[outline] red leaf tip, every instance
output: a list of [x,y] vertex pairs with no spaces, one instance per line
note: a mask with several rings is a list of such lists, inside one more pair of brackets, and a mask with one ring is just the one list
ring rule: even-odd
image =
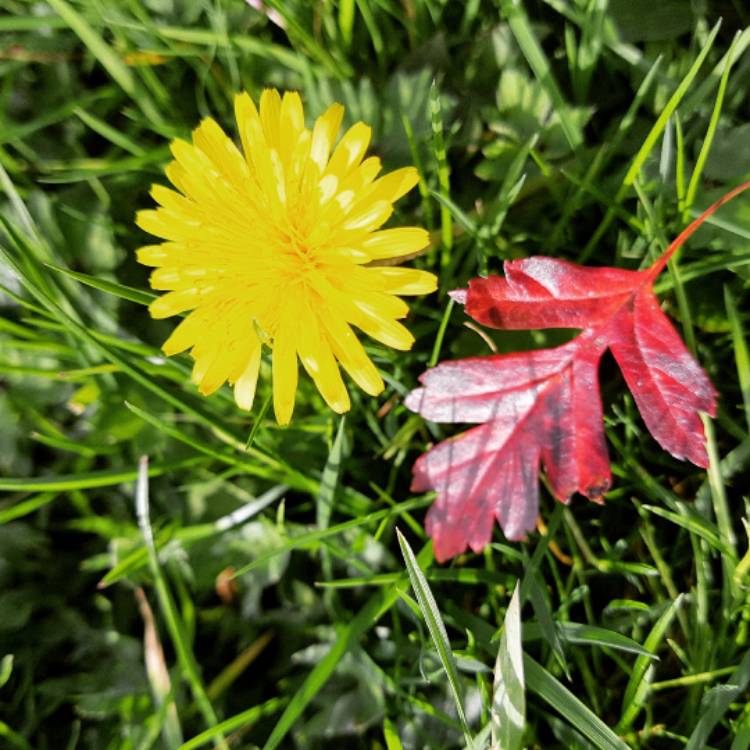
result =
[[465,306],[468,292],[468,289],[457,289],[452,291],[448,292],[449,296],[456,302]]
[[422,402],[424,397],[424,388],[417,388],[412,391],[405,397],[404,402],[406,408],[415,413],[419,413],[422,406]]

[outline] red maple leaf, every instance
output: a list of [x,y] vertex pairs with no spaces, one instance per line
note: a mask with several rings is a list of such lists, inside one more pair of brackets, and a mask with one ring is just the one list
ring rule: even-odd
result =
[[706,373],[694,359],[658,303],[651,287],[669,259],[703,222],[728,200],[750,187],[750,181],[728,193],[690,224],[651,267],[641,271],[586,267],[562,260],[540,256],[503,263],[505,275],[470,280],[468,289],[452,293],[473,319],[487,326],[503,329],[578,328],[582,332],[568,343],[556,348],[443,362],[421,376],[422,387],[407,395],[406,406],[431,421],[481,425],[439,444],[416,460],[412,491],[437,490],[437,498],[427,514],[426,527],[440,562],[471,548],[478,553],[491,539],[496,518],[508,539],[517,540],[533,529],[538,512],[538,471],[542,463],[556,498],[566,504],[576,491],[599,503],[612,482],[604,431],[598,377],[600,359],[608,348],[617,362],[647,427],[658,443],[672,455],[706,468],[708,461],[700,412],[716,415],[716,393]]

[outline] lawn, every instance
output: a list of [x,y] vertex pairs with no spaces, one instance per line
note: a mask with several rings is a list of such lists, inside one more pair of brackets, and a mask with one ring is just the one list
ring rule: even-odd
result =
[[[409,394],[438,362],[502,354],[532,361],[532,351],[575,345],[594,319],[528,318],[513,326],[489,325],[472,311],[475,290],[532,256],[645,273],[690,222],[750,176],[750,10],[742,0],[117,0],[0,0],[0,748],[19,750],[239,749],[500,750],[750,749],[750,359],[745,330],[750,292],[750,191],[721,206],[676,252],[654,284],[658,304],[718,391],[716,416],[692,429],[708,468],[678,458],[667,414],[650,419],[615,346],[596,339],[604,431],[598,456],[609,454],[612,480],[563,504],[559,486],[586,487],[550,466],[539,474],[539,513],[533,508],[540,432],[519,428],[510,439],[516,453],[482,465],[490,489],[516,469],[497,502],[522,504],[531,530],[493,523],[490,543],[443,543],[484,501],[468,492],[453,527],[430,508],[463,485],[412,475],[419,455],[466,430],[424,407],[441,370],[426,380],[424,402]],[[361,121],[373,129],[367,155],[379,157],[386,172],[413,166],[413,189],[396,201],[386,228],[421,227],[428,246],[361,264],[362,278],[415,279],[404,329],[350,318],[376,371],[344,361],[346,398],[312,364],[303,344],[293,416],[288,401],[294,353],[256,317],[249,335],[263,342],[253,408],[207,365],[197,377],[188,351],[166,356],[161,347],[181,320],[148,314],[160,286],[136,251],[154,245],[151,185],[166,185],[171,142],[209,137],[194,130],[209,116],[239,145],[234,99],[243,91],[257,103],[265,89],[300,92],[307,129],[336,102],[344,106],[342,132]],[[247,217],[213,188],[218,178],[205,161],[194,184],[216,216],[184,217],[180,228],[245,221],[250,233],[274,218],[249,200]],[[288,330],[330,331],[332,302],[305,307],[280,271],[252,293],[298,311]],[[701,373],[685,366],[679,403],[700,402]],[[261,266],[246,263],[220,281],[227,294]],[[199,330],[210,355],[226,356],[216,329]],[[463,369],[448,396],[458,400],[475,385]],[[660,357],[681,357],[682,344],[663,337]],[[403,315],[394,295],[382,294],[380,309]],[[577,402],[597,403],[595,381]],[[586,449],[579,466],[596,465],[595,451]],[[342,271],[337,285],[360,278]]]

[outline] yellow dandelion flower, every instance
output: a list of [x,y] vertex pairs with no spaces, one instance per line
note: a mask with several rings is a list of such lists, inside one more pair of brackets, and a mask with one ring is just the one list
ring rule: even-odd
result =
[[435,290],[435,276],[427,272],[370,262],[408,255],[428,246],[428,232],[416,227],[380,229],[392,214],[392,204],[417,184],[416,169],[409,167],[378,177],[382,165],[377,157],[364,158],[372,130],[361,121],[353,126],[336,143],[344,108],[335,103],[307,130],[301,101],[299,94],[264,90],[258,110],[246,92],[234,98],[242,153],[213,119],[205,119],[193,133],[192,143],[177,139],[170,145],[174,159],[165,170],[176,191],[156,184],[150,193],[160,207],[139,212],[136,221],[143,230],[165,241],[139,249],[139,262],[156,268],[149,279],[153,289],[166,291],[149,308],[154,319],[189,313],[162,346],[167,356],[189,350],[195,361],[192,379],[206,396],[226,382],[233,384],[236,403],[243,409],[252,408],[264,342],[272,348],[273,398],[277,421],[284,425],[291,419],[298,382],[298,358],[329,406],[339,413],[348,410],[351,402],[338,365],[366,392],[375,396],[384,388],[382,379],[351,327],[390,347],[408,351],[414,338],[399,321],[409,310],[399,295],[424,294]]

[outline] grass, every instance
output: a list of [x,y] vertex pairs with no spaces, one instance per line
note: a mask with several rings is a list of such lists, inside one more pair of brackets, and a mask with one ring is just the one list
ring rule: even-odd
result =
[[[406,412],[400,401],[427,365],[448,358],[551,345],[557,332],[481,332],[471,329],[446,294],[479,273],[500,272],[502,260],[541,253],[587,263],[637,268],[653,259],[693,216],[750,173],[749,13],[740,2],[581,0],[267,2],[261,12],[240,1],[0,0],[0,664],[0,746],[24,750],[272,748],[533,748],[541,750],[750,748],[750,570],[747,466],[750,459],[750,363],[747,345],[750,215],[745,197],[726,207],[685,247],[657,286],[665,306],[720,391],[719,417],[707,426],[710,472],[670,459],[649,437],[615,367],[605,362],[603,376],[607,435],[616,483],[602,508],[576,498],[568,509],[543,496],[541,531],[510,545],[498,531],[489,549],[437,566],[421,522],[432,497],[409,493],[410,465],[428,445],[449,433]],[[232,94],[243,87],[256,96],[264,86],[299,89],[312,116],[335,100],[374,128],[373,149],[390,168],[416,163],[421,186],[401,203],[395,223],[426,225],[434,237],[432,251],[412,263],[440,274],[440,292],[415,302],[409,322],[418,342],[406,355],[368,346],[388,385],[378,400],[353,392],[353,410],[342,420],[304,382],[292,426],[280,430],[271,419],[267,378],[250,416],[238,412],[227,389],[203,400],[190,384],[188,358],[163,359],[158,350],[171,324],[149,319],[146,273],[133,254],[146,240],[132,219],[162,175],[169,138],[186,135],[209,113],[232,132]]]

